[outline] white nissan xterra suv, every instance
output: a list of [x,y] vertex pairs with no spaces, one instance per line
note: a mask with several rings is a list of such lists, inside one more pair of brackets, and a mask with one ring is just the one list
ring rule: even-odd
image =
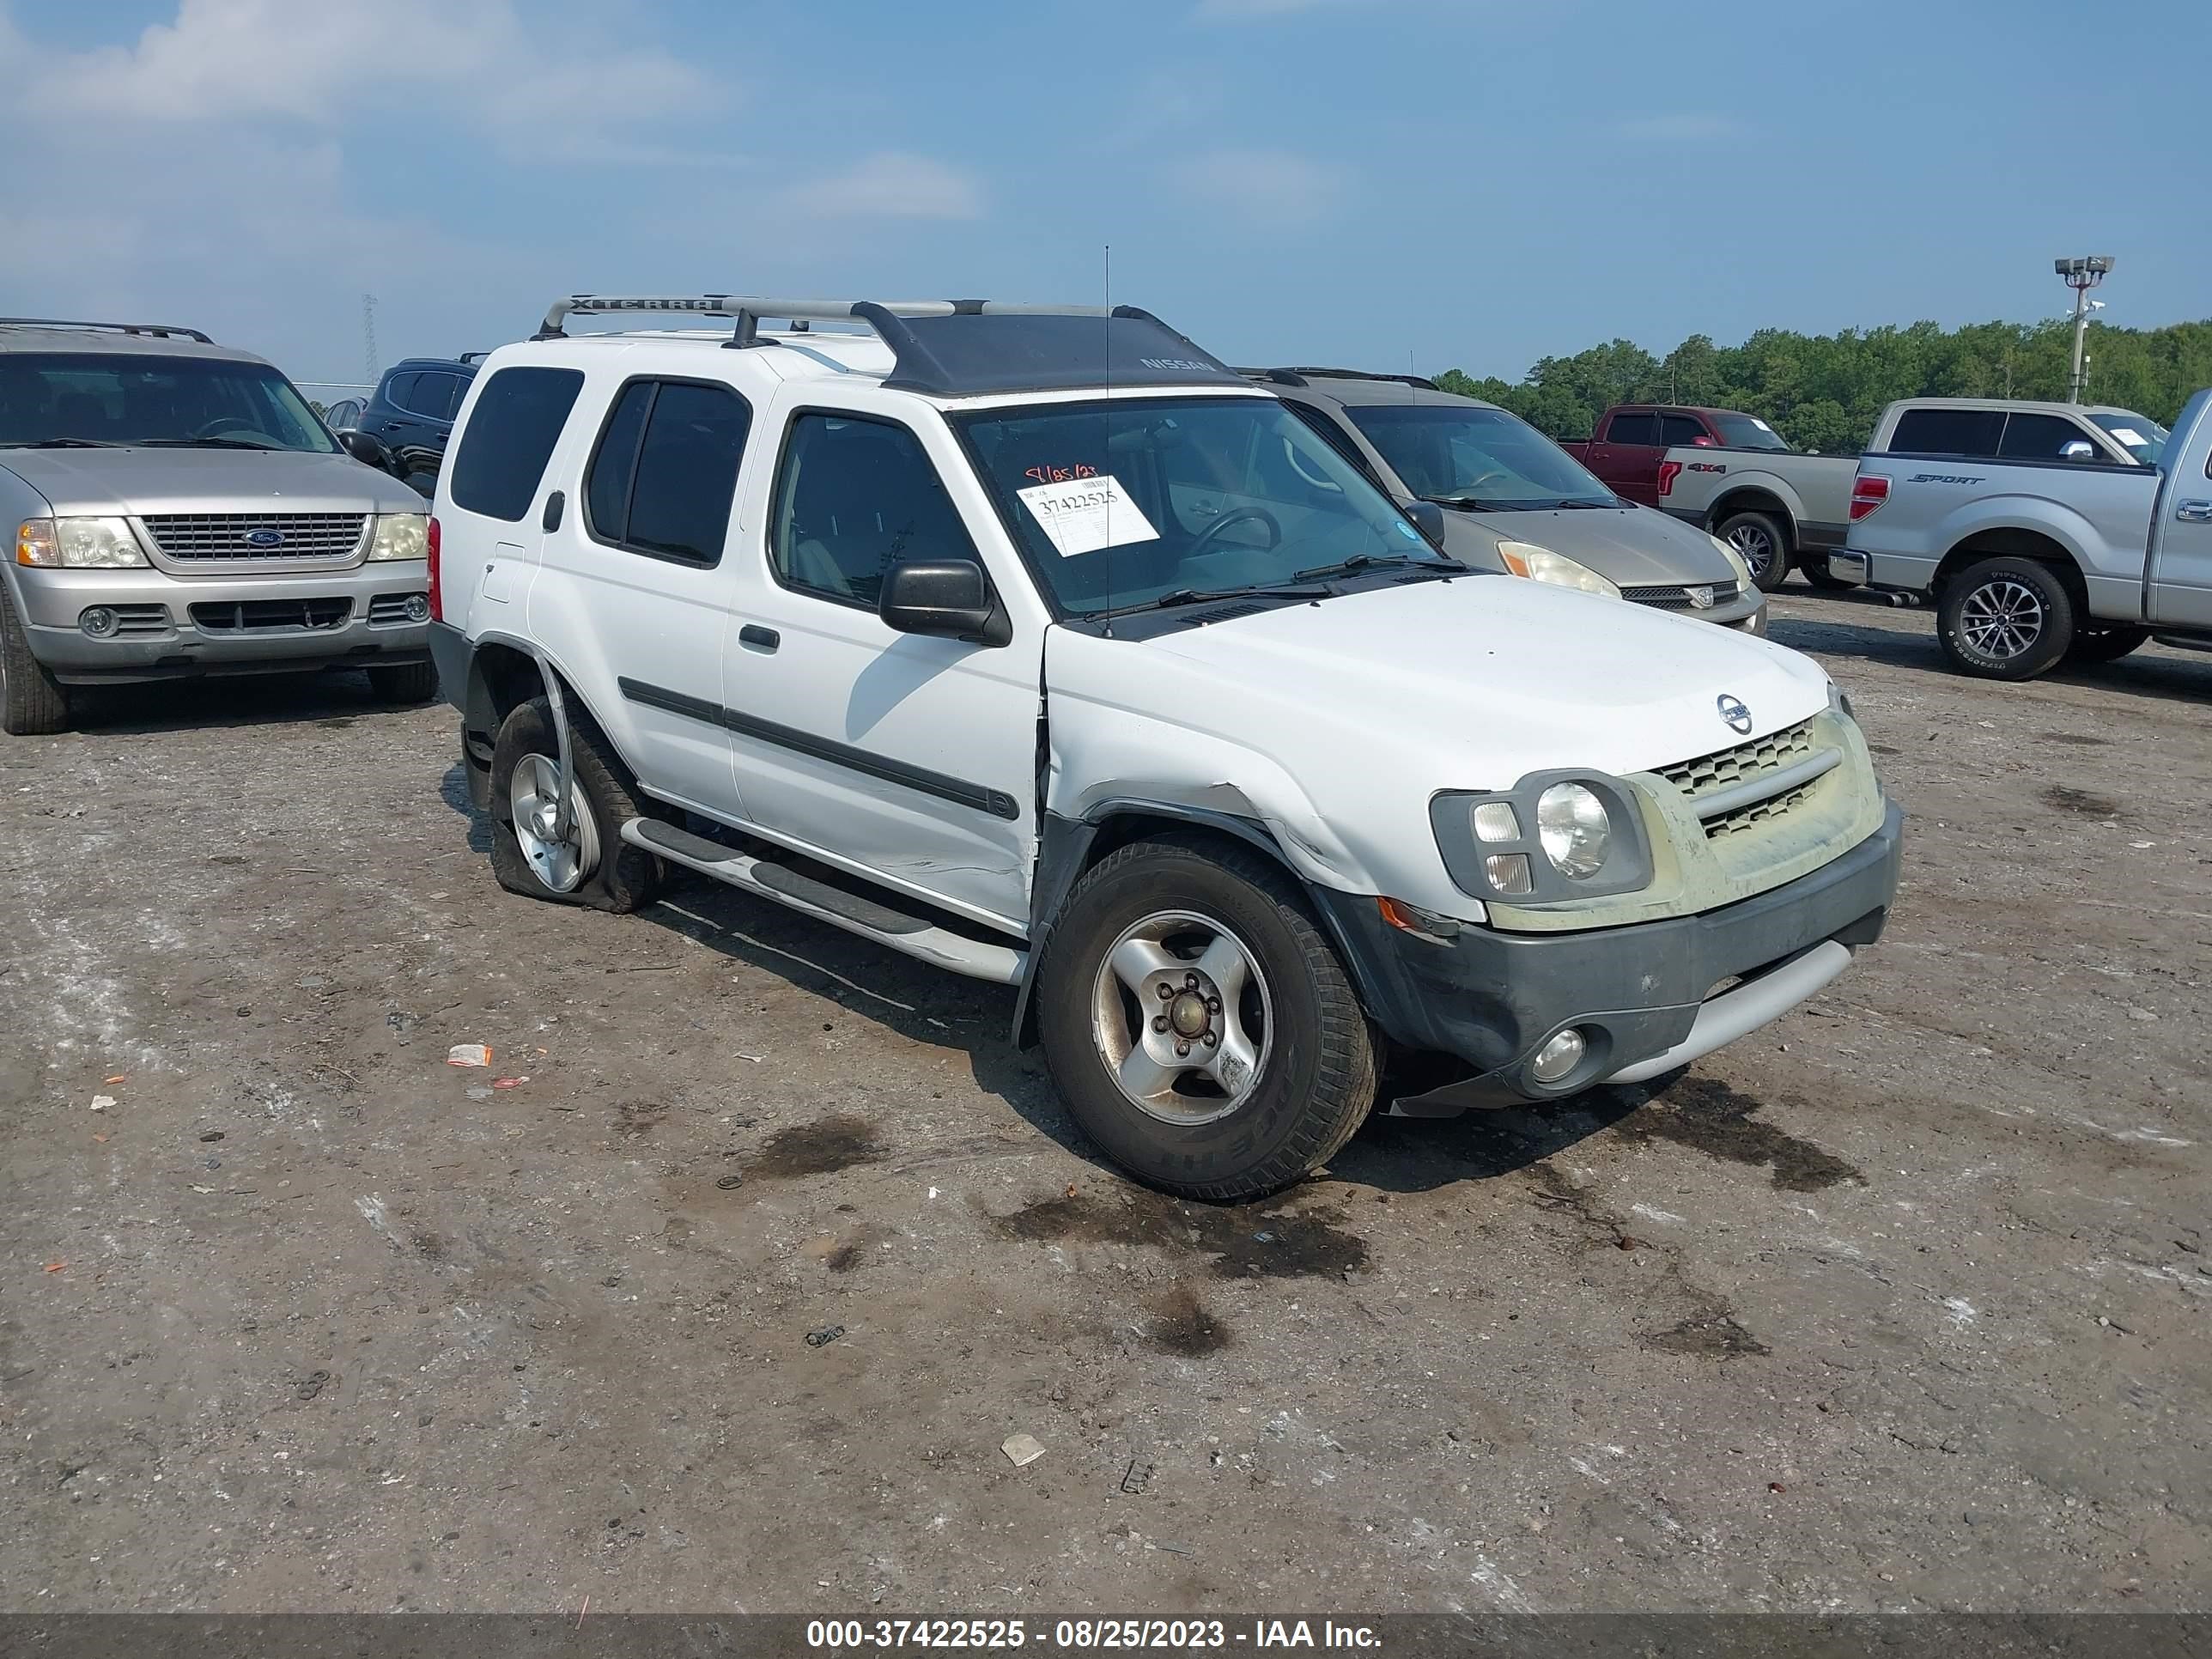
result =
[[[534,339],[493,352],[463,406],[432,521],[434,646],[477,804],[493,813],[495,872],[514,892],[622,912],[648,903],[672,866],[702,873],[953,971],[1018,987],[1017,1038],[1039,1042],[1069,1109],[1096,1142],[1144,1181],[1195,1198],[1242,1200],[1293,1183],[1336,1152],[1383,1092],[1399,1114],[1435,1117],[1656,1077],[1766,1023],[1827,982],[1881,932],[1897,881],[1900,830],[1846,702],[1810,659],[1771,643],[1578,592],[1467,571],[1279,402],[1145,312],[705,297],[560,301]],[[567,336],[573,316],[655,311],[729,319],[724,330]]]

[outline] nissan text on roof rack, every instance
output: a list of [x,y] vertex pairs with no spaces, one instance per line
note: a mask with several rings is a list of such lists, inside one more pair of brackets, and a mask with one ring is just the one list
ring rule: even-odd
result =
[[[1017,1040],[1039,1042],[1068,1108],[1099,1146],[1141,1179],[1187,1196],[1234,1200],[1285,1187],[1327,1161],[1376,1103],[1430,1117],[1660,1076],[1765,1024],[1830,981],[1881,933],[1896,884],[1900,832],[1847,704],[1809,659],[1754,637],[1457,563],[1285,404],[1145,312],[704,297],[561,301],[534,338],[493,352],[464,404],[431,527],[435,653],[501,884],[520,894],[620,912],[648,904],[672,869],[695,871],[952,971],[1015,987]],[[568,319],[624,311],[726,319],[723,330],[568,336]]]
[[198,331],[156,325],[0,318],[0,521],[13,546],[0,571],[0,729],[18,735],[59,732],[69,725],[73,692],[82,685],[333,667],[364,669],[380,696],[421,702],[437,689],[427,648],[427,517],[421,497],[346,454],[285,376],[252,354],[217,345]]

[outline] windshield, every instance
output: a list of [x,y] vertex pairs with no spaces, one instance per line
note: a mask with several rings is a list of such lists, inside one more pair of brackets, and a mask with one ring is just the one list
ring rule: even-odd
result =
[[1727,412],[1717,412],[1710,417],[1725,447],[1738,449],[1786,453],[1790,447],[1766,422],[1754,416]]
[[2169,434],[2168,428],[2146,417],[2129,412],[2094,412],[2090,417],[2141,465],[2157,465]]
[[1434,501],[1496,510],[1552,507],[1565,504],[1615,507],[1620,502],[1592,473],[1534,428],[1505,410],[1468,405],[1390,404],[1346,408],[1347,415],[1415,495]]
[[1246,588],[1287,587],[1353,562],[1404,562],[1455,571],[1371,483],[1285,407],[1270,398],[1158,398],[1018,408],[951,417],[995,496],[1003,520],[1061,607],[1079,615],[1142,605],[1178,594],[1198,596]]
[[281,374],[264,365],[217,359],[173,358],[106,353],[9,353],[0,354],[0,446],[179,446],[332,453],[336,446],[308,406]]

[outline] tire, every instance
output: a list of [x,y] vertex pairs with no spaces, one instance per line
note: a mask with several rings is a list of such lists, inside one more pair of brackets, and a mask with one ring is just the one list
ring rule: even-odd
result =
[[1751,569],[1755,585],[1763,592],[1771,593],[1781,586],[1790,568],[1791,558],[1788,533],[1779,520],[1766,513],[1748,511],[1730,514],[1714,532],[1720,539],[1733,545]]
[[[1178,835],[1130,844],[1106,856],[1079,881],[1044,948],[1036,987],[1042,1044],[1048,1068],[1076,1122],[1114,1160],[1146,1183],[1186,1198],[1233,1202],[1256,1199],[1297,1183],[1335,1155],[1371,1110],[1378,1085],[1376,1047],[1365,1016],[1343,967],[1286,873],[1263,855],[1230,842]],[[1235,971],[1231,958],[1242,960],[1242,989],[1229,996],[1216,970]],[[1178,1067],[1172,1044],[1191,1030],[1189,1068]],[[1146,960],[1174,964],[1155,975],[1139,965]],[[1162,1091],[1146,1093],[1143,1084],[1172,1079]],[[1156,999],[1164,980],[1177,994]],[[1116,972],[1116,957],[1135,971]]]
[[2151,636],[2148,629],[2124,626],[2106,627],[2083,626],[2078,631],[2065,656],[2069,663],[2092,664],[2109,663],[2124,658],[2148,641]]
[[2066,582],[2055,568],[2033,559],[2008,556],[1983,560],[1946,582],[1938,603],[1938,638],[1953,665],[1970,675],[2013,682],[2032,679],[2058,665],[2075,640],[2077,608]]
[[[556,848],[544,838],[517,829],[517,795],[540,800],[556,793],[559,748],[550,705],[542,696],[520,705],[505,718],[495,739],[490,809],[495,820],[490,857],[495,878],[507,890],[542,900],[626,915],[651,902],[663,883],[661,861],[620,839],[621,825],[633,817],[649,816],[639,805],[621,762],[588,720],[571,716],[572,811],[575,817],[568,842]],[[539,852],[535,858],[525,848],[526,834]],[[572,856],[567,864],[557,854],[565,848]]]
[[70,726],[70,694],[33,655],[27,635],[4,582],[0,580],[0,730],[16,736],[60,734]]
[[1826,592],[1846,591],[1857,585],[1836,577],[1831,573],[1827,556],[1824,553],[1800,553],[1796,559],[1796,567],[1814,588]]
[[418,663],[369,668],[367,672],[373,693],[381,701],[398,704],[418,704],[436,696],[440,686],[434,663]]

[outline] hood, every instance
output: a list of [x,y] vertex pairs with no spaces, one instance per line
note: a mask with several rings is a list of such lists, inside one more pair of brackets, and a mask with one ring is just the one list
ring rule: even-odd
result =
[[1468,520],[1498,538],[1533,544],[1577,562],[1621,586],[1729,582],[1737,579],[1734,568],[1705,533],[1656,509],[1626,504],[1619,509],[1603,508],[1492,512],[1446,510],[1448,518]]
[[425,512],[424,499],[397,480],[343,453],[157,447],[100,449],[0,449],[0,464],[41,493],[57,514],[129,514],[243,511],[276,507],[289,512]]
[[[1322,744],[1389,744],[1412,735],[1439,761],[1431,785],[1498,789],[1532,770],[1581,766],[1617,774],[1668,766],[1787,727],[1826,708],[1829,678],[1811,659],[1755,636],[1582,592],[1514,578],[1475,577],[1389,586],[1159,635],[1133,647],[1184,661],[1216,685],[1224,704],[1247,702],[1297,709],[1297,722]],[[1749,732],[1735,732],[1718,713],[1723,697],[1741,702],[1753,718]],[[1123,660],[1133,684],[1151,678]]]

